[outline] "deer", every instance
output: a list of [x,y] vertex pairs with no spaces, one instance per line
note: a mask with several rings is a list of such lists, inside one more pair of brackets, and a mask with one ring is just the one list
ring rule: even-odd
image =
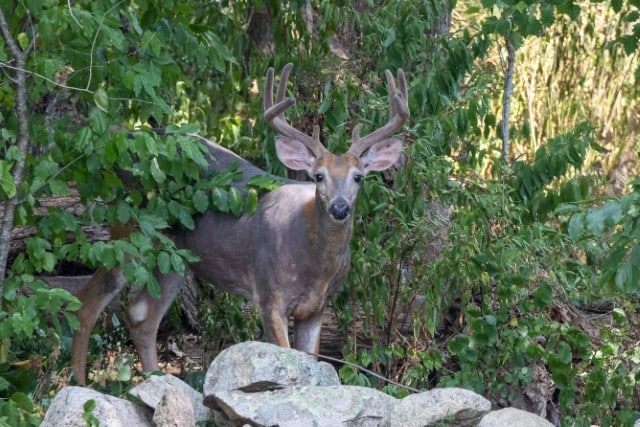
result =
[[[357,195],[367,173],[386,170],[400,158],[403,141],[402,136],[395,136],[409,118],[407,84],[402,69],[397,70],[397,87],[392,72],[385,70],[390,106],[390,117],[386,124],[365,136],[361,136],[362,123],[353,128],[350,146],[345,154],[337,155],[327,150],[320,141],[320,127],[315,125],[311,136],[288,124],[285,114],[296,102],[296,98],[285,98],[287,82],[293,65],[288,63],[282,70],[274,104],[273,96],[274,68],[268,68],[263,92],[264,120],[276,132],[275,143],[277,157],[289,170],[306,172],[312,181],[284,180],[283,185],[261,196],[254,212],[239,217],[211,210],[195,218],[195,227],[191,230],[175,227],[166,233],[178,247],[192,250],[200,259],[189,266],[197,278],[211,283],[214,288],[242,296],[258,307],[266,341],[287,348],[291,347],[287,319],[293,318],[293,348],[315,355],[319,355],[322,314],[328,299],[339,289],[350,268],[350,243],[354,226],[354,209]],[[162,295],[156,300],[144,289],[130,302],[128,310],[130,333],[144,371],[158,371],[156,344],[158,325],[186,279],[175,272],[161,274],[155,271]],[[78,383],[85,383],[88,341],[99,315],[109,303],[127,284],[120,267],[109,270],[99,268],[76,295],[83,305],[76,313],[80,326],[73,334],[72,353],[72,372]],[[200,138],[210,153],[209,171],[225,171],[234,164],[243,176],[232,184],[241,190],[251,176],[267,173],[229,150],[211,141]],[[125,227],[112,227],[112,239],[126,234]]]

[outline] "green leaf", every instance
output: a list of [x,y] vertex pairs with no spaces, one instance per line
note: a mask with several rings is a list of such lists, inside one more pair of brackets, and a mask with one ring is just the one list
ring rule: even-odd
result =
[[238,217],[243,214],[244,206],[242,195],[236,188],[232,187],[229,191],[229,205],[230,209],[234,216]]
[[194,253],[188,250],[184,249],[180,249],[175,252],[182,257],[186,262],[191,263],[200,261],[200,258]]
[[19,407],[26,412],[30,413],[34,411],[34,405],[32,399],[23,392],[16,392],[11,395],[11,400],[16,403],[18,407]]
[[580,212],[580,208],[576,205],[572,203],[561,203],[554,211],[555,215],[564,215],[572,213]]
[[80,328],[80,323],[76,315],[73,313],[66,311],[64,313],[65,318],[66,318],[70,328],[73,330],[79,330]]
[[618,307],[612,310],[612,316],[616,323],[620,326],[624,325],[626,322],[626,314],[623,309],[622,309]]
[[108,111],[109,105],[109,100],[106,91],[102,85],[94,93],[94,102],[99,109],[105,113],[109,112]]
[[620,203],[616,201],[609,201],[600,208],[593,209],[589,211],[586,218],[587,222],[587,227],[594,236],[601,236],[606,228],[617,224],[620,220],[622,212]]
[[216,209],[221,212],[229,212],[229,193],[222,188],[214,188],[211,195],[213,204]]
[[153,178],[158,184],[162,184],[166,179],[166,175],[160,168],[158,164],[158,159],[154,156],[152,160],[151,159],[150,171]]
[[28,35],[24,32],[20,32],[16,38],[20,47],[23,51],[27,49],[29,45],[30,41]]
[[195,228],[195,224],[191,215],[189,211],[188,210],[184,208],[180,210],[178,220],[179,218],[180,223],[186,228],[190,230],[192,230]]
[[170,260],[171,258],[171,264],[174,270],[175,271],[179,274],[183,276],[184,276],[186,268],[186,266],[183,259],[182,258],[178,253],[174,252],[175,253],[171,253]]
[[93,399],[89,399],[84,403],[83,408],[84,412],[89,413],[96,409],[96,401]]
[[581,213],[575,213],[571,218],[569,222],[568,228],[568,232],[569,238],[574,241],[579,241],[582,235],[584,219],[584,215]]
[[166,127],[165,132],[167,134],[184,134],[195,133],[199,132],[200,128],[199,124],[193,123],[187,123],[181,125],[171,124]]
[[367,352],[363,352],[361,355],[360,360],[363,367],[367,368],[371,363],[371,355]]
[[123,363],[118,365],[118,375],[117,379],[118,381],[129,382],[131,379],[131,367],[128,365]]
[[571,347],[565,342],[563,341],[559,343],[557,351],[558,360],[562,363],[565,364],[569,364],[572,360],[573,356]]
[[197,212],[204,213],[209,207],[209,199],[206,193],[201,190],[197,190],[194,194],[192,198],[193,205]]
[[10,387],[10,383],[4,377],[0,376],[0,391],[2,391],[6,390]]
[[11,171],[11,165],[7,162],[3,160],[0,160],[0,186],[8,198],[13,198],[16,194],[16,188]]
[[54,179],[49,182],[49,186],[53,195],[68,196],[70,193],[69,187],[65,181]]
[[626,292],[636,288],[637,284],[635,280],[636,274],[634,274],[636,270],[633,265],[629,262],[625,262],[617,269],[615,277],[615,282],[616,288],[620,291]]
[[76,146],[79,151],[84,151],[90,144],[93,134],[89,127],[83,127],[80,131],[76,140]]
[[116,214],[117,212],[117,217],[118,221],[122,224],[127,224],[131,218],[131,208],[128,202],[124,201],[120,201],[118,204]]
[[43,257],[42,260],[42,268],[44,271],[51,272],[55,267],[57,263],[57,259],[55,255],[54,254],[50,252],[46,252]]
[[619,39],[623,47],[624,51],[626,55],[632,55],[638,48],[638,38],[633,35],[624,35]]
[[105,113],[100,109],[93,109],[89,115],[89,123],[91,128],[95,133],[99,135],[103,134],[107,131],[109,122],[107,117]]
[[273,175],[265,174],[260,174],[251,177],[247,182],[247,187],[254,187],[261,190],[271,191],[276,189],[283,185],[283,180],[278,177],[274,177]]
[[613,9],[616,13],[619,13],[622,7],[623,1],[624,0],[611,0],[611,5]]
[[386,49],[390,46],[395,42],[396,38],[396,33],[394,28],[393,27],[386,30],[386,37],[384,41],[383,40],[383,45]]
[[162,274],[166,274],[171,271],[171,261],[170,256],[167,252],[163,251],[161,251],[158,255],[156,262],[157,262],[157,266],[159,270]]
[[249,215],[254,214],[258,206],[258,193],[256,189],[252,188],[248,189],[248,190],[245,203],[246,203],[246,210]]
[[534,293],[534,303],[537,308],[542,309],[546,308],[546,307],[550,306],[553,299],[553,292],[551,287],[548,283],[544,283],[538,287],[538,288]]

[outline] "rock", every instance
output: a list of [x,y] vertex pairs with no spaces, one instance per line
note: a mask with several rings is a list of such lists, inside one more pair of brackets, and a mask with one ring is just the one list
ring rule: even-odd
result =
[[307,425],[333,427],[341,426],[360,427],[373,427],[378,425],[397,399],[370,388],[351,386],[302,386],[300,387],[291,387],[278,390],[249,393],[238,390],[215,392],[216,403],[230,420],[237,425],[247,424],[261,426],[299,427]]
[[[50,406],[41,425],[43,427],[85,427],[89,424],[82,416],[88,414],[98,420],[100,426],[119,427],[151,427],[151,413],[144,408],[126,400],[103,394],[87,388],[74,386],[68,386],[59,391]],[[88,412],[84,409],[85,403],[90,400],[95,400],[95,408]]]
[[155,409],[152,421],[156,427],[178,427],[195,426],[196,424],[192,402],[182,390],[176,389],[166,391]]
[[458,388],[441,388],[407,396],[395,404],[381,425],[391,427],[399,426],[408,427],[425,427],[441,425],[472,426],[476,426],[483,416],[491,410],[491,404],[487,399],[469,390]]
[[230,347],[221,352],[211,364],[206,375],[204,385],[204,404],[216,409],[212,396],[215,392],[237,390],[248,392],[275,390],[290,386],[328,386],[340,384],[338,376],[335,370],[329,363],[319,362],[313,357],[305,353],[293,349],[280,347],[272,344],[259,342],[244,342]]
[[196,421],[204,421],[212,418],[211,410],[204,405],[202,394],[192,388],[187,384],[175,376],[169,375],[159,376],[153,375],[129,391],[130,395],[134,396],[150,407],[156,409],[164,394],[170,394],[174,392],[179,392],[183,393],[185,398],[190,402],[194,416]]
[[516,425],[519,427],[552,427],[554,424],[539,416],[529,412],[514,408],[507,408],[491,412],[484,416],[478,425],[478,427],[511,427]]

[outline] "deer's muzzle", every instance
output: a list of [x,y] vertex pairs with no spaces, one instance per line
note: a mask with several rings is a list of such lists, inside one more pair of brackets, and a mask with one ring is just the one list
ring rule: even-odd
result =
[[338,200],[330,205],[329,212],[332,217],[336,220],[341,221],[345,219],[349,216],[350,212],[350,206],[346,201],[342,200]]

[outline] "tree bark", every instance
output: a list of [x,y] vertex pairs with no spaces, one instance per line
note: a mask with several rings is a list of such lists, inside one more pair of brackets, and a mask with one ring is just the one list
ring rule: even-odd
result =
[[6,276],[7,263],[11,238],[11,233],[13,228],[16,208],[19,203],[20,188],[24,179],[25,158],[29,147],[28,120],[26,79],[27,75],[26,68],[26,59],[35,42],[35,36],[28,47],[23,52],[12,36],[9,27],[2,10],[0,10],[0,31],[13,57],[15,62],[13,83],[16,89],[16,113],[19,129],[17,141],[19,156],[13,169],[12,174],[16,189],[16,193],[5,202],[0,227],[0,296],[3,295],[3,287]]

